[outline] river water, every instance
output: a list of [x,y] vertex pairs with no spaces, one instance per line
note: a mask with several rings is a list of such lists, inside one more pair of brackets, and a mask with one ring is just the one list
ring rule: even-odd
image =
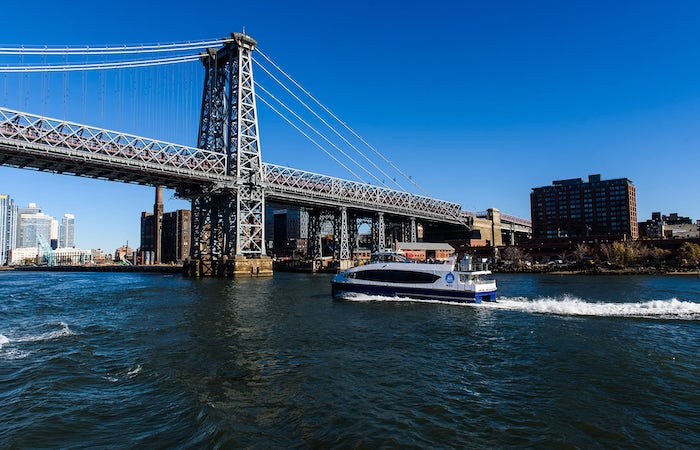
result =
[[697,448],[700,444],[700,281],[697,276],[626,276],[498,275],[499,303],[472,306],[421,303],[366,297],[347,302],[330,299],[330,275],[276,273],[272,279],[195,280],[173,275],[109,273],[41,273],[0,271],[0,448],[491,448],[514,447],[561,448]]

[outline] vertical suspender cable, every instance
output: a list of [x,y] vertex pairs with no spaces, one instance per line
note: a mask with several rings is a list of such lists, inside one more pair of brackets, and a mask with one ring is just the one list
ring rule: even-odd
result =
[[82,77],[81,81],[82,87],[82,92],[81,107],[82,105],[81,117],[82,123],[86,123],[86,82],[87,84],[86,77],[86,72],[84,69],[82,72]]

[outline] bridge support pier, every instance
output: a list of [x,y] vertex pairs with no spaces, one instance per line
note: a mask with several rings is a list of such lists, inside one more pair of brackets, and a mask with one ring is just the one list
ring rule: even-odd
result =
[[415,217],[411,217],[409,221],[405,221],[401,224],[402,238],[402,242],[417,242],[417,234],[416,221]]
[[257,41],[242,33],[233,33],[229,42],[219,49],[211,49],[201,58],[205,69],[205,76],[197,147],[226,156],[225,175],[236,178],[232,183],[215,185],[201,192],[190,192],[188,197],[192,198],[191,258],[185,266],[185,274],[193,276],[272,276],[272,260],[266,255],[264,242],[265,208],[265,187],[260,148],[252,67],[252,54]]
[[231,278],[238,277],[261,277],[272,276],[273,272],[272,267],[272,259],[266,256],[260,257],[248,258],[244,256],[238,256],[231,258],[225,256],[221,258],[188,258],[183,267],[184,275],[190,277],[207,277],[211,276]]

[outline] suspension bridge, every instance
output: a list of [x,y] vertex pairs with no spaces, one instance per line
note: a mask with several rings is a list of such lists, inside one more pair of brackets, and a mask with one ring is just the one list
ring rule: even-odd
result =
[[[382,160],[378,165],[315,112],[317,117],[365,160],[359,162],[322,134],[253,78],[253,61],[279,83],[279,78],[252,57],[258,43],[245,33],[234,33],[228,38],[193,43],[127,47],[75,48],[0,48],[0,54],[43,55],[60,55],[66,60],[72,54],[118,55],[163,52],[197,52],[193,54],[123,61],[23,64],[0,67],[0,73],[57,72],[130,69],[147,66],[201,61],[204,71],[197,145],[187,146],[6,108],[0,106],[0,165],[175,189],[179,197],[190,200],[192,205],[191,257],[187,264],[189,274],[197,276],[228,275],[247,273],[271,274],[271,262],[265,247],[265,204],[269,201],[304,207],[309,213],[309,255],[320,255],[321,221],[332,216],[341,264],[351,261],[358,220],[370,218],[374,245],[380,249],[387,245],[386,229],[390,223],[399,224],[403,241],[416,242],[418,223],[436,233],[467,233],[475,216],[463,212],[459,204],[409,192],[393,179],[397,187],[387,186],[384,180],[393,180],[382,167],[391,167],[419,189],[415,182],[346,125],[260,51],[265,60],[291,81]],[[357,181],[345,179],[263,162],[259,138],[257,100],[262,102],[349,172]],[[509,217],[510,227],[526,227],[526,221]],[[374,184],[365,182],[357,172],[365,172],[378,182]],[[341,158],[354,163],[354,171]],[[292,93],[305,107],[305,102]]]

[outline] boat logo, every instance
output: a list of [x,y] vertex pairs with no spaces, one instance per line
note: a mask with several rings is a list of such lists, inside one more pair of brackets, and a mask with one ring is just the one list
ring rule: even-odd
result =
[[455,278],[454,274],[450,272],[445,277],[445,281],[449,284],[453,283],[455,279]]

